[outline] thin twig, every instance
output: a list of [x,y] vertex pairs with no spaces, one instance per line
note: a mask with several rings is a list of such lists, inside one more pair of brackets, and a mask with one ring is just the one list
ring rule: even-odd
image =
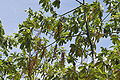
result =
[[[48,32],[46,32],[52,36],[54,36],[52,33]],[[34,31],[37,31],[39,33],[40,30],[34,29]]]
[[104,22],[104,20],[110,15],[110,11],[103,19],[102,22]]
[[62,38],[74,37],[78,36],[79,35],[75,35],[71,36],[64,36],[59,38],[50,44],[44,47],[45,48],[49,47],[50,46]]
[[61,17],[77,9],[81,7],[83,4],[79,6],[65,13],[59,16]]
[[38,48],[40,48],[39,50],[41,50],[41,49],[46,48],[50,46],[55,43],[62,38],[75,37],[80,35],[78,34],[79,35],[68,36],[64,36],[59,38],[48,45],[41,48],[39,46]]
[[77,0],[76,0],[78,3],[83,4],[83,3]]

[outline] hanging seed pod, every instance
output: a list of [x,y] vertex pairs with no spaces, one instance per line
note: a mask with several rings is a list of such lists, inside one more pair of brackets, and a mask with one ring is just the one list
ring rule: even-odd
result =
[[48,22],[46,25],[48,30],[50,30],[50,24]]
[[37,43],[37,49],[38,51],[41,45],[41,38]]
[[38,52],[36,52],[36,55],[34,59],[34,63],[33,66],[35,66],[38,56]]
[[61,65],[64,65],[65,59],[65,54],[66,53],[62,52],[61,59]]
[[41,57],[41,60],[43,56],[45,52],[45,50],[47,48],[43,48],[43,51],[40,57]]
[[61,31],[62,27],[62,23],[59,22],[57,28],[57,35],[59,38]]
[[30,77],[32,73],[33,65],[33,60],[30,59],[29,61],[28,68],[28,76]]
[[34,56],[31,58],[30,58],[28,66],[28,76],[30,77],[32,73],[32,71],[35,65],[37,60],[38,52],[36,52],[35,58]]
[[57,49],[57,45],[56,43],[54,50],[55,53]]
[[55,58],[57,48],[57,44],[56,43],[54,50],[53,58],[54,56]]

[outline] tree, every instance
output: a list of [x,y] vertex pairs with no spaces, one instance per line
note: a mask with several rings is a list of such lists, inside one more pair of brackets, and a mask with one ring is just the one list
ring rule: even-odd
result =
[[[104,13],[103,6],[97,0],[90,4],[86,3],[85,0],[82,2],[75,0],[81,4],[76,8],[65,13],[61,15],[60,15],[54,10],[60,8],[60,0],[51,1],[49,0],[40,0],[39,3],[42,7],[43,8],[39,12],[35,11],[35,12],[31,9],[25,11],[29,14],[28,15],[27,19],[21,24],[19,24],[19,29],[18,33],[15,33],[13,37],[11,36],[4,36],[4,31],[2,27],[2,23],[0,21],[0,42],[1,47],[0,52],[1,50],[0,56],[2,57],[2,53],[4,53],[6,57],[4,58],[0,58],[0,76],[2,80],[6,79],[5,78],[9,79],[20,80],[20,79],[37,80],[38,78],[42,80],[96,80],[94,79],[103,80],[118,80],[120,79],[119,74],[120,76],[120,55],[119,57],[120,51],[120,38],[119,34],[120,30],[120,1],[118,0],[114,1],[110,0],[103,0],[107,7],[108,5],[107,12],[106,10],[107,15],[102,14]],[[111,49],[106,49],[108,48],[101,47],[101,51],[100,53],[96,52],[96,43],[99,43],[100,38],[108,38],[109,36],[112,41],[113,45],[110,46]],[[11,52],[13,48],[17,48],[21,50],[21,52]],[[70,45],[69,49],[67,50],[62,46],[66,44]],[[47,16],[46,17],[45,13],[49,13],[52,15]],[[88,59],[90,61],[88,62],[84,61],[84,59]],[[106,22],[106,17],[110,16],[110,17]],[[50,41],[52,40],[53,42]],[[70,43],[73,42],[75,43]]]

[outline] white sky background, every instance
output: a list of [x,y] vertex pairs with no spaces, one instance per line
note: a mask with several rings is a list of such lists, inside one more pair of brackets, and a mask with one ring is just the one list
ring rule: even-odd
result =
[[[16,33],[18,30],[18,24],[23,22],[27,17],[27,13],[23,10],[29,9],[29,7],[35,11],[37,11],[41,8],[39,4],[38,5],[39,1],[40,0],[1,0],[0,5],[0,18],[4,27],[4,28],[6,35],[12,35],[12,33]],[[61,8],[58,10],[56,11],[60,14],[62,14],[80,5],[79,4],[79,3],[74,0],[61,0]],[[111,41],[108,39],[101,39],[99,43],[97,45],[97,52],[100,52],[100,46],[103,46],[108,48],[108,46],[112,45]],[[92,3],[93,0],[85,0],[86,2],[91,3]],[[102,1],[104,0],[97,0],[99,1],[103,4],[101,5],[104,5]],[[81,1],[82,3],[82,0],[78,0]],[[67,46],[65,47],[70,47],[68,46]]]

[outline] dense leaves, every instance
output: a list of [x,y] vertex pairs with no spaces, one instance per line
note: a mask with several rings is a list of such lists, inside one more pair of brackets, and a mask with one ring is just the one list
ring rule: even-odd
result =
[[[97,0],[90,4],[83,2],[81,2],[80,6],[62,15],[58,15],[55,10],[60,8],[60,0],[40,0],[39,3],[41,5],[42,9],[37,12],[29,8],[29,9],[25,11],[28,13],[28,16],[24,22],[18,25],[19,29],[19,31],[12,36],[5,36],[4,30],[3,29],[1,21],[0,24],[0,79],[4,80],[5,79],[11,79],[18,80],[22,79],[35,80],[39,79],[44,80],[99,80],[120,80],[120,76],[119,78],[120,72],[120,38],[119,34],[120,30],[120,2],[119,0],[113,1],[115,0],[103,0],[103,1],[107,6],[107,10],[104,10],[104,8],[102,4],[98,1]],[[96,43],[100,43],[101,38],[110,38],[113,44],[108,49],[104,48],[104,44],[101,48],[101,51],[99,52],[96,51]],[[45,15],[46,13],[50,13],[50,15]],[[13,50],[17,47],[17,51]],[[68,14],[69,12],[73,12],[69,15]],[[106,14],[103,13],[105,12]]]

